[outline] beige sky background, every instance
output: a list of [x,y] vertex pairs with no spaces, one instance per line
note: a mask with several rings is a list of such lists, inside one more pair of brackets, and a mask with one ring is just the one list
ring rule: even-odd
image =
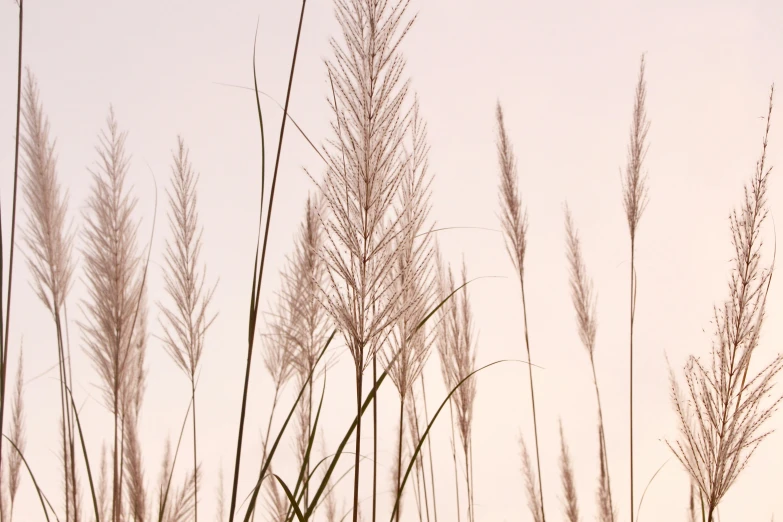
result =
[[[545,498],[551,520],[560,519],[558,418],[571,446],[584,520],[593,519],[598,457],[595,408],[588,358],[578,339],[568,288],[562,206],[567,200],[582,234],[585,258],[599,297],[597,364],[604,402],[612,483],[620,520],[628,521],[627,365],[629,241],[621,200],[620,168],[624,163],[640,53],[647,52],[650,202],[639,229],[637,259],[639,284],[636,348],[636,503],[654,472],[666,464],[648,489],[639,520],[685,520],[688,478],[663,441],[678,434],[670,402],[666,356],[679,371],[688,354],[709,355],[712,307],[726,296],[730,254],[727,213],[739,203],[760,152],[770,83],[783,81],[783,6],[777,2],[549,2],[413,0],[409,11],[419,17],[404,45],[408,72],[428,123],[434,181],[433,214],[440,226],[498,228],[494,106],[501,99],[519,163],[521,193],[530,215],[527,272],[530,335],[536,372]],[[178,132],[184,137],[201,178],[199,200],[209,276],[221,278],[214,303],[219,316],[208,336],[199,387],[200,452],[204,473],[200,512],[212,518],[221,465],[229,492],[246,351],[247,289],[251,278],[260,185],[260,145],[252,93],[217,83],[252,86],[252,46],[257,18],[259,88],[283,101],[299,8],[299,2],[232,0],[217,2],[174,0],[137,2],[28,0],[25,15],[24,63],[36,74],[57,147],[60,179],[70,192],[70,213],[79,228],[98,136],[112,103],[132,156],[130,180],[139,199],[140,244],[149,242],[155,182],[160,196],[149,278],[151,296],[160,297],[166,205],[163,197]],[[533,442],[526,369],[514,364],[491,368],[478,378],[474,436],[476,518],[483,522],[528,520],[517,440],[521,432]],[[15,271],[10,356],[12,373],[24,338],[29,460],[52,501],[59,500],[56,357],[52,324],[27,282],[28,271],[19,256]],[[458,264],[464,255],[470,275],[505,277],[478,281],[470,289],[478,336],[478,364],[523,356],[520,299],[499,232],[455,229],[438,235],[447,261]],[[309,0],[290,111],[317,144],[329,135],[328,88],[323,60],[331,57],[327,38],[337,34],[330,0]],[[152,336],[148,351],[149,382],[141,417],[147,478],[154,490],[166,436],[176,439],[189,399],[188,382]],[[271,299],[311,184],[302,167],[319,175],[322,161],[290,126],[282,154],[263,300]],[[720,508],[721,521],[757,521],[783,516],[783,433],[775,433],[764,443]],[[5,228],[9,226],[16,78],[17,8],[12,0],[0,4],[0,194]],[[84,285],[80,271],[68,304],[76,392],[94,465],[111,425],[79,333]],[[254,364],[240,495],[244,497],[258,469],[260,431],[269,411],[271,389],[258,355]],[[350,357],[341,347],[338,362],[328,378],[325,431],[328,448],[334,448],[351,420]],[[455,520],[452,466],[448,442],[448,417],[433,432],[439,520]],[[389,505],[397,394],[389,383],[381,394],[380,470],[383,514]],[[767,360],[781,349],[783,301],[780,278],[773,281],[758,361]],[[24,477],[15,520],[40,520],[41,512],[28,477]],[[425,371],[430,412],[445,396],[435,353]],[[783,100],[773,115],[769,161],[783,164]],[[773,169],[768,199],[773,219],[783,215],[783,184]],[[271,101],[261,98],[272,146],[282,112]],[[291,447],[286,443],[278,471],[291,476]],[[152,334],[159,334],[158,309],[151,302]],[[771,256],[772,219],[764,230]],[[404,519],[415,520],[411,496]],[[782,413],[769,426],[783,428]],[[348,501],[348,480],[339,492]]]

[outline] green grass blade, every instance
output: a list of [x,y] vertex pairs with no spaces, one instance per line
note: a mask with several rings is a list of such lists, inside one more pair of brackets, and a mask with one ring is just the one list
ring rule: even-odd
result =
[[291,492],[283,480],[279,476],[275,475],[275,477],[283,488],[287,497],[288,497],[290,503],[299,522],[305,522],[305,518],[297,504],[295,499]]

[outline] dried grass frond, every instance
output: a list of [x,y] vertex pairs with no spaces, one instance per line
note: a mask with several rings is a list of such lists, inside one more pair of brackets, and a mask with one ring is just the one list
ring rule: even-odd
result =
[[599,421],[598,431],[599,445],[599,483],[596,494],[598,510],[598,522],[613,522],[616,518],[616,512],[613,505],[610,486],[608,464],[606,453],[606,449],[604,429]]
[[288,517],[289,502],[278,482],[274,477],[271,464],[270,465],[266,482],[264,487],[265,493],[264,498],[267,510],[268,522],[285,522]]
[[326,64],[334,89],[334,100],[329,102],[336,118],[331,127],[335,137],[329,141],[323,152],[328,164],[324,181],[320,185],[331,217],[325,225],[326,240],[322,255],[328,268],[328,281],[322,288],[324,304],[345,336],[358,373],[362,373],[382,343],[384,334],[396,318],[394,305],[400,296],[391,285],[390,273],[395,265],[394,239],[400,234],[397,220],[389,216],[407,166],[402,144],[410,124],[409,109],[404,109],[410,82],[403,79],[405,61],[397,48],[416,17],[405,22],[408,1],[378,2],[367,0],[337,0],[335,12],[344,42],[330,41],[335,58]]
[[15,498],[18,491],[20,480],[20,474],[22,462],[21,453],[25,452],[26,444],[25,415],[24,400],[24,371],[23,350],[20,350],[19,360],[16,375],[16,385],[13,398],[11,416],[11,430],[9,436],[20,451],[9,452],[7,459],[8,461],[8,491],[10,502],[10,516],[12,516]]
[[118,521],[121,512],[122,496],[120,486],[122,474],[118,468],[122,465],[120,418],[135,394],[127,388],[135,383],[131,376],[138,375],[137,338],[134,334],[143,280],[136,243],[137,224],[132,215],[138,201],[128,193],[125,183],[129,167],[129,158],[125,150],[126,133],[120,131],[113,111],[110,107],[106,130],[99,135],[97,168],[91,170],[92,186],[84,215],[85,227],[84,231],[85,241],[84,254],[87,296],[83,303],[86,319],[82,326],[87,353],[99,374],[105,403],[114,416],[112,519]]
[[627,156],[627,163],[623,178],[623,202],[632,242],[634,241],[639,222],[648,202],[647,178],[643,171],[643,163],[647,153],[648,147],[646,140],[650,124],[647,117],[645,104],[646,100],[645,57],[641,57],[639,72],[635,95],[633,114]]
[[113,109],[110,109],[106,131],[102,132],[97,150],[99,157],[97,169],[90,171],[93,183],[85,214],[85,241],[84,256],[88,298],[83,302],[87,320],[83,327],[87,351],[101,377],[106,405],[114,414],[119,414],[121,393],[132,361],[130,350],[134,316],[141,284],[138,274],[139,260],[136,245],[137,224],[132,214],[138,201],[126,191],[125,182],[129,166],[129,158],[125,150],[126,133],[120,132]]
[[190,520],[195,510],[195,493],[196,483],[199,478],[200,472],[200,465],[195,475],[192,471],[187,473],[182,485],[176,490],[167,505],[167,509],[164,518],[164,522],[184,522]]
[[703,496],[710,522],[717,506],[745,468],[752,455],[771,431],[762,431],[764,424],[771,418],[783,397],[778,393],[773,396],[774,379],[783,368],[783,356],[779,354],[749,376],[751,357],[758,347],[773,266],[762,266],[762,226],[767,215],[766,198],[768,176],[771,170],[765,166],[774,90],[774,85],[771,91],[761,156],[750,184],[745,187],[743,206],[730,215],[730,227],[735,255],[729,281],[729,298],[719,307],[714,308],[715,337],[709,364],[703,364],[699,358],[691,355],[685,367],[686,397],[682,392],[673,372],[670,377],[673,403],[680,425],[681,439],[667,443],[690,475]]
[[397,318],[389,337],[388,350],[383,352],[382,359],[386,368],[403,401],[422,371],[428,357],[433,340],[430,334],[434,329],[419,328],[419,324],[433,306],[436,288],[435,274],[432,266],[434,253],[431,236],[432,224],[427,225],[431,208],[430,199],[432,178],[428,172],[428,151],[426,126],[419,114],[419,104],[417,98],[414,103],[411,130],[411,150],[408,157],[406,170],[400,185],[398,206],[396,210],[397,221],[400,231],[394,242],[394,247],[398,254],[393,271],[390,275],[399,298],[396,304],[398,309]]
[[532,370],[532,359],[527,316],[524,263],[527,246],[527,215],[522,203],[518,188],[518,177],[515,156],[505,127],[502,109],[498,101],[496,109],[497,131],[497,145],[501,179],[500,188],[501,222],[506,248],[517,273],[521,293],[524,337],[528,363],[528,370],[536,460],[539,488],[539,503],[542,507],[541,517],[545,520],[540,457],[534,382]]
[[[450,390],[475,370],[476,349],[472,321],[472,315],[467,288],[467,270],[463,259],[462,274],[462,289],[452,296],[449,303],[441,309],[438,325],[436,345],[440,356],[442,374],[446,388]],[[477,391],[475,379],[470,379],[465,381],[450,399],[456,411],[456,425],[462,447],[465,465],[468,500],[468,520],[472,522],[475,517],[473,501],[472,466],[472,433],[473,407]],[[438,252],[437,256],[439,293],[441,301],[456,288],[452,272],[443,265]]]
[[314,379],[319,375],[315,371],[316,362],[328,334],[326,311],[319,301],[320,288],[325,283],[326,267],[319,254],[324,245],[323,228],[320,217],[324,209],[324,201],[319,195],[308,196],[303,220],[300,225],[293,254],[287,260],[287,264],[282,273],[283,287],[279,296],[280,308],[272,324],[272,333],[280,338],[283,348],[288,351],[288,358],[299,381],[303,383],[312,370]]
[[505,128],[503,111],[499,101],[496,107],[497,133],[497,145],[501,177],[500,189],[501,223],[507,250],[520,278],[524,276],[524,263],[527,246],[527,213],[523,206],[519,192],[517,166],[513,148]]
[[560,421],[561,454],[560,461],[561,482],[563,489],[563,506],[567,522],[579,522],[579,513],[577,495],[574,480],[574,475],[573,468],[568,447],[565,440],[562,424]]
[[591,361],[593,362],[597,327],[595,316],[597,299],[594,295],[592,280],[588,277],[585,264],[583,259],[580,240],[570,210],[566,204],[565,211],[565,216],[567,243],[567,259],[569,264],[571,296],[573,305],[576,313],[578,330],[581,341],[587,351]]
[[224,484],[223,469],[221,465],[218,474],[217,501],[216,512],[216,522],[225,522],[225,505]]
[[536,476],[534,472],[527,448],[523,438],[520,434],[519,444],[520,443],[522,462],[522,469],[525,480],[525,484],[528,503],[528,507],[533,517],[533,522],[543,522],[543,508],[541,504],[539,493],[539,487]]
[[66,296],[72,285],[73,272],[72,253],[73,233],[66,224],[68,195],[67,191],[63,191],[58,181],[56,166],[55,141],[50,138],[50,127],[41,103],[36,79],[28,68],[23,99],[23,131],[21,143],[24,154],[22,163],[23,181],[22,191],[25,198],[27,223],[22,232],[27,249],[26,256],[33,278],[33,285],[37,295],[54,316],[63,306]]
[[566,239],[567,243],[567,259],[569,264],[571,296],[577,319],[577,327],[581,341],[589,356],[596,395],[598,415],[599,463],[599,483],[597,493],[599,509],[599,521],[604,522],[614,522],[614,512],[610,482],[607,449],[605,439],[605,431],[600,394],[595,363],[595,355],[597,324],[595,316],[597,298],[594,294],[592,281],[587,274],[585,263],[583,259],[580,239],[571,212],[566,204],[565,211]]
[[106,446],[104,442],[101,449],[100,471],[98,479],[98,486],[97,499],[101,520],[109,520],[110,516],[110,502],[108,494],[110,480],[108,469],[108,464],[106,454]]
[[[452,297],[452,306],[445,307],[439,324],[440,330],[437,343],[444,381],[448,390],[452,389],[463,379],[475,370],[476,351],[472,320],[472,313],[466,285]],[[452,398],[456,411],[456,423],[464,448],[470,445],[472,431],[473,407],[477,391],[475,380],[469,379],[459,387]],[[446,270],[442,268],[439,276],[440,284],[440,294],[444,297],[452,292],[456,286],[451,269]],[[464,286],[467,281],[467,270],[463,260],[461,279]]]
[[165,292],[172,306],[159,305],[165,319],[161,321],[164,347],[180,369],[193,381],[203,352],[205,333],[216,317],[208,309],[217,284],[206,287],[206,267],[200,267],[200,257],[202,246],[203,227],[199,223],[197,188],[199,176],[194,170],[190,161],[189,152],[182,138],[177,137],[177,150],[173,154],[174,163],[172,167],[171,186],[167,191],[169,203],[168,220],[172,239],[166,241],[164,271],[163,275]]
[[138,418],[134,415],[128,415],[123,422],[125,448],[123,453],[125,478],[127,490],[128,509],[130,518],[136,522],[144,522],[147,518],[147,504],[142,453],[138,430]]

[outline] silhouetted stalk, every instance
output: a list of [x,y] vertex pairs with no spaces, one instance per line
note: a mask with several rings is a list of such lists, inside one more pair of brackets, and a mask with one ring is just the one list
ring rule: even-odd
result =
[[[304,15],[307,0],[303,0],[299,20],[284,108],[272,182],[266,222],[263,237],[263,245],[261,251],[261,257],[259,269],[257,275],[255,264],[254,269],[251,312],[248,351],[238,432],[232,491],[229,513],[229,522],[233,522],[235,514],[241,458],[241,453],[251,366],[253,351],[253,345],[258,306],[258,296],[260,292],[267,248],[275,190],[285,128],[290,100],[294,74]],[[262,143],[263,141],[263,126],[262,128]],[[263,212],[263,204],[260,212]]]
[[[402,492],[400,491],[402,467],[402,459],[404,424],[404,399],[401,397],[400,403],[399,426],[396,474],[396,491],[398,495],[402,496]],[[396,521],[399,522],[401,514],[401,509],[398,509],[396,513]]]
[[[0,434],[3,430],[8,348],[8,342],[10,323],[11,293],[12,288],[13,258],[15,242],[15,233],[19,155],[22,84],[22,57],[24,0],[18,0],[19,10],[19,23],[17,89],[17,101],[14,164],[14,176],[10,242],[9,253],[8,284],[5,317],[3,317],[2,302],[2,265],[3,261],[2,232],[0,231]],[[0,444],[0,468],[2,465],[2,444]],[[0,229],[2,228],[1,216],[0,218]]]
[[638,224],[647,202],[646,176],[642,172],[643,161],[647,151],[645,141],[649,126],[645,109],[646,87],[644,75],[645,65],[644,57],[642,55],[636,89],[633,116],[630,134],[630,142],[628,148],[628,161],[623,182],[623,201],[630,234],[630,252],[631,256],[630,275],[630,292],[629,365],[629,423],[630,469],[630,520],[634,520],[634,453],[633,420],[633,335],[637,289],[637,285],[635,269],[635,243]]
[[[431,437],[428,437],[427,441],[431,476],[431,487],[433,503],[433,508],[434,522],[438,521],[437,514],[435,486],[435,481],[434,468],[432,456]],[[421,383],[422,387],[425,419],[429,423],[429,418],[427,406],[426,390],[423,371],[420,375]]]
[[[377,399],[373,401],[373,465],[372,508],[372,521],[376,522],[377,485],[377,459],[378,455],[377,448],[378,417],[377,412]],[[377,354],[374,353],[372,362],[373,370],[373,382],[377,382]]]

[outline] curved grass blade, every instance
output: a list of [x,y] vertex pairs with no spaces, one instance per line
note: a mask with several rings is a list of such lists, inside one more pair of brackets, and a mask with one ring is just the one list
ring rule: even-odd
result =
[[287,497],[288,497],[290,503],[299,522],[305,522],[305,518],[297,504],[295,499],[291,492],[283,480],[279,476],[275,475],[275,477],[283,488]]
[[38,494],[47,522],[51,521],[50,520],[46,506],[49,500],[44,500],[45,497],[39,486],[31,469],[26,459],[23,454],[13,441],[7,436],[3,434],[3,436],[12,446],[16,450],[26,467]]
[[336,334],[336,330],[333,330],[326,342],[310,372],[307,379],[301,388],[275,440],[268,454],[263,462],[246,514],[244,518],[244,522],[249,522],[251,516],[255,508],[260,488],[276,450],[303,394],[316,368]]
[[638,522],[641,509],[644,498],[651,484],[659,473],[663,468],[671,459],[666,460],[652,476],[648,482],[644,490],[639,503],[637,510],[636,517],[635,521]]
[[[319,150],[290,113],[286,115],[291,122],[310,146],[323,161],[328,165],[328,163],[322,154]],[[255,85],[255,92],[257,100],[259,94],[262,95],[276,104],[281,111],[284,110],[283,105],[279,103],[276,99],[267,93],[258,89],[257,83]],[[218,85],[253,91],[254,89],[252,88],[234,84],[219,82],[212,82]]]
[[[320,497],[323,493],[342,453],[358,423],[359,419],[363,414],[376,395],[378,389],[388,374],[388,369],[383,371],[365,399],[361,409],[357,414],[335,453],[335,456],[326,472],[316,493],[305,513],[306,518],[311,516],[317,505]],[[409,338],[417,333],[430,318],[450,299],[462,288],[478,279],[486,278],[487,276],[474,278],[457,287],[426,315],[416,326],[410,334]],[[387,368],[392,367],[400,353],[399,349],[387,364]]]
[[[260,263],[258,263],[258,243],[256,250],[256,261],[259,265],[257,270],[254,262],[253,287],[251,291],[251,305],[249,325],[248,352],[238,433],[234,474],[229,513],[229,522],[233,522],[235,514],[237,492],[241,459],[241,454],[249,384],[253,350],[253,343],[258,311],[258,303],[263,275],[276,184],[279,167],[289,103],[290,103],[291,93],[302,28],[307,0],[302,0],[302,5],[289,77],[284,110],[279,137],[266,220],[261,251]],[[254,80],[255,78],[255,58],[254,60]],[[260,114],[260,105],[256,105]],[[263,216],[263,204],[260,212]]]
[[499,360],[488,364],[473,371],[460,381],[448,394],[434,414],[427,427],[420,439],[411,457],[411,459],[396,495],[394,507],[390,520],[393,522],[399,506],[400,498],[406,482],[415,463],[422,446],[432,427],[438,416],[443,409],[449,402],[452,396],[466,381],[479,372],[492,366],[506,362],[519,362],[525,364],[530,364],[525,361],[515,360]]

